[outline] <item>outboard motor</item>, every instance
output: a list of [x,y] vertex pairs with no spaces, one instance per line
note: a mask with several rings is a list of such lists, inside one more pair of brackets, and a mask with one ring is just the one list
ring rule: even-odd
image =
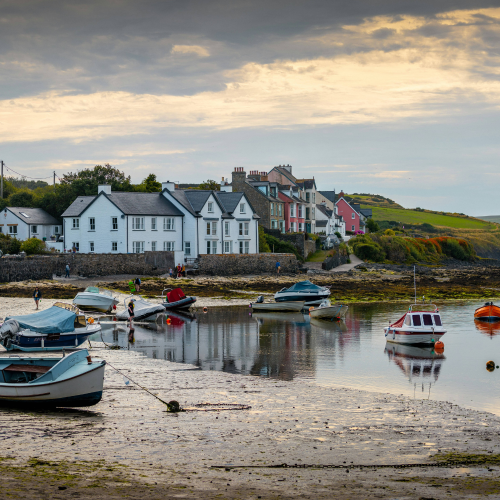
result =
[[261,295],[257,298],[256,303],[263,303],[264,301],[264,297],[265,296]]
[[0,328],[0,342],[5,348],[9,349],[12,342],[12,339],[17,332],[19,332],[20,328],[19,323],[14,319],[10,319],[3,323],[3,324]]

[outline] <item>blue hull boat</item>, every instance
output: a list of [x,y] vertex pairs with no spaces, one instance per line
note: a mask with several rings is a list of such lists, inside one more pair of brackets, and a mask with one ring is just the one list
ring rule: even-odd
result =
[[97,404],[102,398],[105,364],[104,360],[92,360],[87,350],[83,349],[70,354],[61,358],[9,357],[0,357],[0,405],[35,407],[74,407],[91,406]]
[[72,305],[58,302],[48,309],[34,314],[20,316],[8,317],[0,329],[0,342],[8,351],[19,350],[28,352],[37,351],[49,351],[75,348],[81,345],[92,335],[99,332],[101,328],[100,324],[87,323],[84,315],[80,313],[79,309]]

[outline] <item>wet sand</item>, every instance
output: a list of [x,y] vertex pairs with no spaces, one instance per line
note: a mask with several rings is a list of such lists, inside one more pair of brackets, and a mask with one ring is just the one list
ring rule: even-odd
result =
[[[201,371],[197,367],[148,358],[134,351],[105,349],[103,344],[93,343],[92,356],[106,359],[105,391],[102,402],[88,409],[47,411],[24,411],[5,409],[0,411],[2,498],[160,498],[167,497],[210,498],[471,498],[490,494],[497,499],[500,494],[500,418],[489,413],[473,411],[439,401],[412,400],[407,397],[341,388],[324,387],[302,381],[283,381],[219,372]],[[440,467],[376,467],[434,463],[433,454],[459,453],[459,459],[465,463],[473,453],[486,456],[486,462],[480,466],[451,466],[446,462]],[[195,410],[177,414],[167,413],[165,405],[133,384],[126,385],[122,374],[116,372],[113,367],[167,401],[178,400],[183,407]],[[29,313],[35,308],[31,299],[4,299],[2,312]],[[249,410],[207,411],[193,405],[201,403],[243,404],[251,406]],[[283,463],[315,466],[306,468],[266,468]],[[320,468],[325,465],[338,465],[345,468]],[[42,300],[42,308],[49,307],[50,301]],[[374,468],[357,468],[369,464]]]

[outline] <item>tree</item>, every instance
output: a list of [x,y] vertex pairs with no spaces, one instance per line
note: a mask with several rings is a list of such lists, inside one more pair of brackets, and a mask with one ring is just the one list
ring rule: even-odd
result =
[[124,173],[108,164],[103,165],[105,166],[97,165],[92,169],[85,169],[75,173],[71,172],[62,176],[61,185],[71,185],[73,191],[79,195],[97,195],[98,185],[110,184],[113,191],[134,191],[134,188],[130,181],[130,176],[126,177]]
[[374,220],[370,218],[371,219],[368,219],[366,223],[366,226],[372,234],[380,230],[380,228],[377,222]]
[[137,186],[137,190],[143,192],[161,192],[162,184],[158,182],[155,174],[150,174]]
[[23,189],[9,196],[8,201],[8,206],[15,207],[33,207],[33,192],[28,190]]
[[207,180],[199,185],[197,189],[206,190],[213,190],[217,191],[220,190],[220,184],[213,180]]
[[262,253],[267,253],[271,252],[270,246],[268,244],[266,239],[266,235],[263,227],[259,225],[259,252]]

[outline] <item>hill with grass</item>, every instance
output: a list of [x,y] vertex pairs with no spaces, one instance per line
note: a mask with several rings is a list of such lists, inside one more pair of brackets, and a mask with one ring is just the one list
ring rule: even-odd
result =
[[479,216],[476,218],[490,222],[500,223],[500,215],[492,215],[490,216]]

